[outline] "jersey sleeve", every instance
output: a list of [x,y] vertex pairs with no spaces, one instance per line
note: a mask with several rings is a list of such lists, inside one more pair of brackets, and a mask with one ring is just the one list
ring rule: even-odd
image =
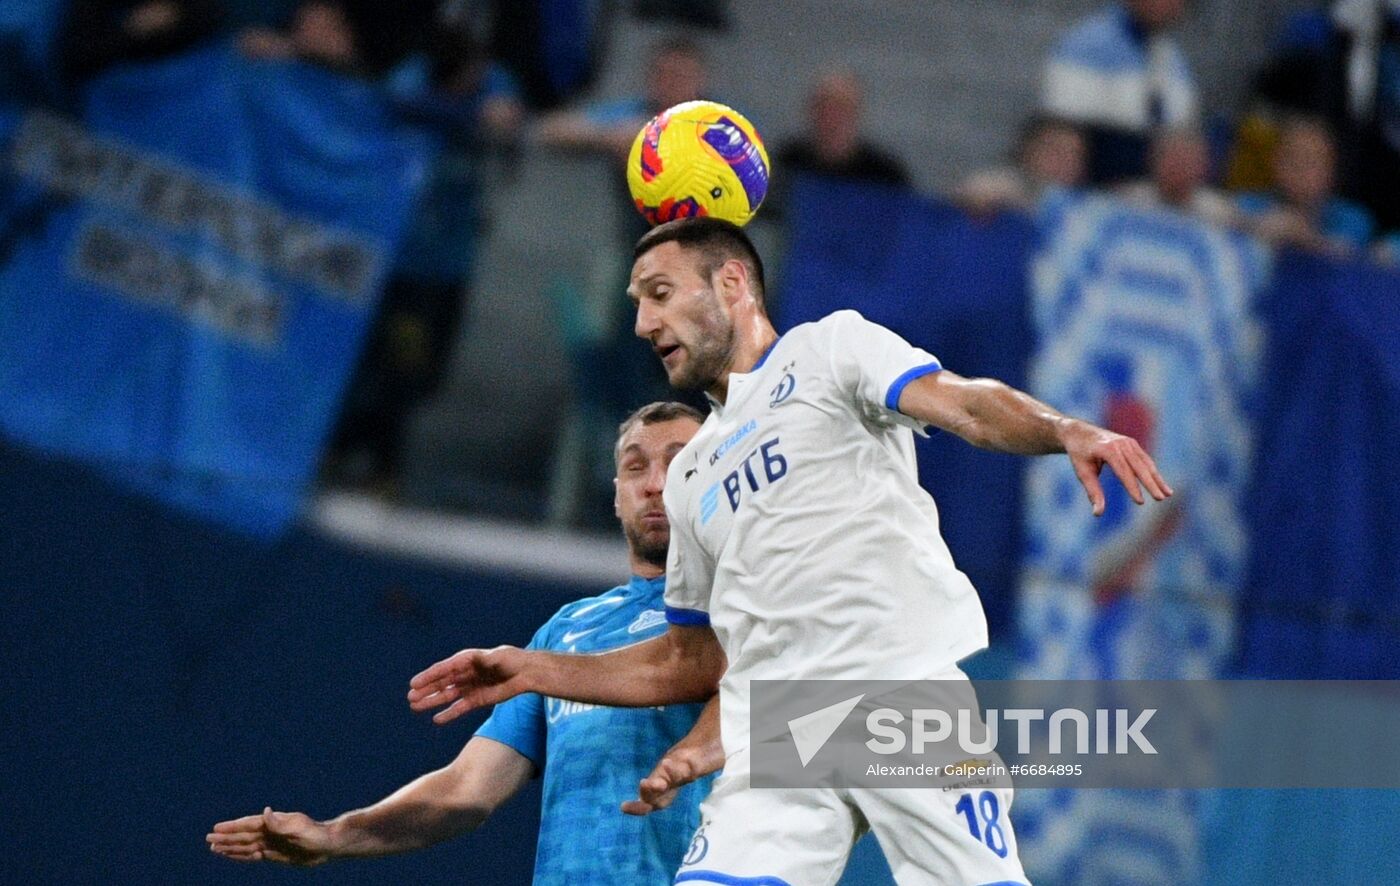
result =
[[668,550],[664,599],[666,619],[669,623],[684,626],[709,626],[709,602],[713,577],[712,572],[704,565],[704,555],[690,534],[684,515],[676,513],[668,500],[666,508],[671,531]]
[[[474,735],[496,741],[511,748],[530,760],[538,771],[543,771],[546,757],[547,723],[543,697],[535,693],[524,693],[495,706],[486,721],[479,728]],[[540,628],[525,648],[534,650],[549,649],[548,637],[553,618]]]
[[898,403],[904,388],[914,380],[941,370],[942,366],[934,355],[909,343],[891,330],[867,320],[855,311],[838,311],[828,318],[831,336],[830,350],[834,375],[843,392],[850,398],[859,411],[868,416],[922,430],[924,423],[898,412]]

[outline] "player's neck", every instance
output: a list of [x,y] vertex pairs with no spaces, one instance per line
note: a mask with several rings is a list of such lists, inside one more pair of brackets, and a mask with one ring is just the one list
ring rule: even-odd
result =
[[632,574],[644,579],[654,579],[664,574],[664,567],[655,564],[641,558],[635,554],[629,554],[629,565]]
[[720,404],[726,403],[730,374],[751,372],[779,337],[774,328],[766,317],[755,315],[744,325],[736,325],[736,335],[737,347],[728,367],[707,391]]

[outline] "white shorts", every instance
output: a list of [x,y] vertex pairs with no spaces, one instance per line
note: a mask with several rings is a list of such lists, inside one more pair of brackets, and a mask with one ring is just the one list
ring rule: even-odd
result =
[[[1029,882],[1018,859],[1014,833],[1008,815],[1012,797],[1011,788],[985,788],[953,793],[937,789],[750,789],[747,776],[720,776],[701,808],[701,823],[674,882],[734,886],[830,886],[838,881],[857,839],[873,829],[897,882],[903,886],[1020,886]],[[973,836],[967,810],[977,818],[978,833]]]
[[1011,787],[974,786],[942,788],[826,788],[752,789],[749,782],[749,754],[746,749],[732,756],[701,807],[701,822],[675,879],[676,884],[721,884],[725,886],[830,886],[839,880],[856,841],[868,831],[874,831],[897,882],[903,886],[1022,886],[1029,883],[1018,857],[1017,844],[1009,816],[1013,795]]

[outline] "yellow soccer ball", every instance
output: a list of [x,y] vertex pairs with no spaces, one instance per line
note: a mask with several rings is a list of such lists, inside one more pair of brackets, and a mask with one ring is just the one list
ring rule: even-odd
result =
[[639,211],[653,225],[684,217],[711,216],[742,225],[750,221],[766,196],[771,168],[765,146],[751,122],[732,108],[712,101],[691,101],[671,107],[647,123],[635,138],[628,157],[627,176],[630,193]]

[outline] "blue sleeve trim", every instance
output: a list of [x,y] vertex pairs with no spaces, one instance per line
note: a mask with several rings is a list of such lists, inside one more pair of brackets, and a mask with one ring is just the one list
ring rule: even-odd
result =
[[725,886],[791,886],[788,882],[780,878],[772,876],[743,877],[726,874],[715,871],[701,870],[694,870],[678,873],[673,883],[696,881],[718,884]]
[[898,411],[898,402],[903,391],[908,384],[921,377],[940,371],[942,367],[938,362],[934,361],[908,370],[895,379],[888,389],[885,398],[885,407],[891,411]]
[[709,626],[710,622],[709,614],[701,610],[688,609],[668,606],[665,609],[666,620],[671,624],[683,626]]

